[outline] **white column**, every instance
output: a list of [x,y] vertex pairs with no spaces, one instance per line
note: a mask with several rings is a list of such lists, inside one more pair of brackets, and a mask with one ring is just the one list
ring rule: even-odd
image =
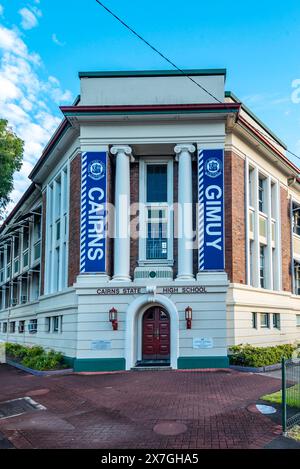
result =
[[111,148],[111,153],[116,156],[115,198],[115,227],[114,250],[114,272],[113,279],[121,281],[130,281],[130,204],[130,161],[133,160],[131,147],[127,146],[116,145]]
[[179,207],[178,214],[178,269],[177,280],[190,280],[194,278],[193,273],[193,230],[192,207],[192,156],[191,154],[195,152],[195,146],[191,144],[181,144],[175,146],[175,151],[179,163],[178,172],[178,203]]
[[260,287],[260,256],[259,223],[259,201],[258,197],[259,177],[258,169],[256,166],[254,169],[253,200],[253,204],[255,209],[254,214],[254,226],[253,259],[253,287]]
[[266,262],[267,271],[266,280],[266,288],[273,290],[273,270],[272,247],[272,204],[271,183],[271,179],[269,175],[266,182],[267,206],[267,212],[268,216],[267,221],[267,244],[266,253],[267,251]]
[[276,182],[275,197],[275,216],[276,220],[275,229],[275,263],[274,267],[276,270],[274,289],[279,291],[282,290],[282,258],[281,251],[282,253],[281,227],[281,200],[280,185],[278,181]]
[[250,200],[250,196],[249,189],[250,191],[249,182],[249,162],[247,158],[246,157],[245,164],[245,219],[246,241],[246,283],[250,286],[251,270],[250,245],[249,228],[249,218],[250,214],[249,210]]

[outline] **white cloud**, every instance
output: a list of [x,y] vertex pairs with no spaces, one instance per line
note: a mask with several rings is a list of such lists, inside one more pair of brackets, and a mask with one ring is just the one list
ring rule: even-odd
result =
[[26,45],[23,40],[19,36],[19,34],[17,30],[5,28],[4,26],[0,25],[0,51],[2,48],[2,52],[12,52],[15,56],[20,57],[29,61],[36,64],[40,64],[40,58],[38,54],[34,53],[30,54]]
[[60,41],[55,33],[53,33],[52,36],[52,41],[57,45],[62,47],[66,44],[64,42]]
[[21,21],[21,25],[24,29],[28,30],[33,28],[37,26],[38,24],[38,20],[36,14],[35,15],[32,11],[25,7],[20,10],[19,11],[19,15],[20,13],[22,19]]
[[70,103],[71,93],[67,90],[63,90],[58,79],[53,76],[43,76],[44,70],[40,55],[30,52],[20,33],[16,28],[6,28],[0,24],[0,117],[6,118],[14,131],[24,140],[25,144],[23,165],[20,171],[14,175],[15,187],[10,196],[12,200],[8,207],[8,213],[22,195],[30,183],[28,176],[47,143],[61,120],[57,105],[65,101]]

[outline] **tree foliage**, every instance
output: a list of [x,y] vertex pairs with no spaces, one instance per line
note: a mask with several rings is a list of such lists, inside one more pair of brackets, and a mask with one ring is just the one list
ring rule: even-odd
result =
[[24,142],[8,127],[8,121],[4,119],[0,119],[0,220],[7,205],[10,200],[9,195],[13,189],[13,176],[15,171],[19,171],[21,169],[24,149]]

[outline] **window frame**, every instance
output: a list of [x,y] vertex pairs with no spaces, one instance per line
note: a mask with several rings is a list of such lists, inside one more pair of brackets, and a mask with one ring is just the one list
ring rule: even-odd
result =
[[[174,188],[173,174],[174,170],[173,163],[174,165],[173,157],[154,157],[149,156],[145,157],[141,157],[139,167],[139,200],[140,204],[139,217],[139,224],[140,228],[139,235],[139,254],[138,265],[173,265],[174,259],[173,251],[174,237],[174,216],[173,212],[174,196],[173,192]],[[154,259],[147,259],[147,231],[148,227],[147,218],[147,211],[149,208],[156,209],[165,209],[167,216],[167,254],[166,258]],[[167,165],[167,202],[147,202],[147,166],[152,164],[153,165]]]
[[20,320],[18,324],[18,333],[25,333],[26,321],[24,320]]
[[280,313],[272,313],[272,325],[274,329],[276,329],[280,330],[281,328],[281,320]]
[[258,312],[253,312],[251,313],[252,315],[252,319],[251,317],[252,325],[252,329],[253,329],[257,330],[258,328],[257,313]]
[[[270,329],[270,313],[260,313],[260,328],[265,329]],[[262,317],[264,317],[264,315],[267,319],[266,325],[262,323]]]
[[[266,246],[262,244],[260,244],[259,251],[259,284],[260,288],[267,288],[265,287],[266,281],[266,256],[265,254]],[[263,258],[263,262],[262,264],[262,260]]]

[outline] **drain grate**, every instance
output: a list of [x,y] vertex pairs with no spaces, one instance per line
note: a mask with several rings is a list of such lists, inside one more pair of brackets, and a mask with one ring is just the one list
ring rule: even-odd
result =
[[0,404],[0,420],[20,415],[28,412],[40,410],[45,410],[46,408],[40,404],[36,402],[29,397],[23,397],[25,398],[20,398],[8,401],[2,402]]

